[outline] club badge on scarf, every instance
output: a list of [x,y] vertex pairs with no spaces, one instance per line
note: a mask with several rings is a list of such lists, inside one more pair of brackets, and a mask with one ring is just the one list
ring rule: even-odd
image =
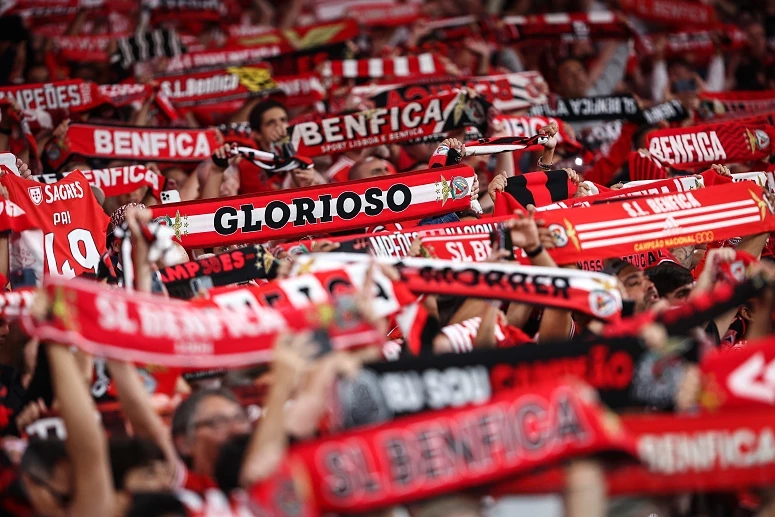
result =
[[470,204],[470,187],[474,178],[474,170],[467,166],[460,165],[435,169],[431,172],[421,172],[381,178],[287,190],[281,192],[152,206],[153,217],[174,228],[176,236],[185,248],[221,246],[238,243],[293,239],[311,235],[319,235],[405,220],[418,219],[466,209]]
[[51,313],[47,319],[38,322],[29,315],[21,317],[26,332],[41,339],[75,346],[94,356],[170,367],[193,368],[237,367],[271,361],[273,340],[279,332],[325,328],[329,324],[332,309],[327,306],[314,306],[305,311],[249,306],[225,309],[197,305],[187,302],[110,288],[100,284],[83,280],[46,277],[42,289],[52,300]]
[[370,99],[378,107],[392,106],[428,97],[452,92],[460,88],[468,87],[474,90],[497,109],[503,111],[511,111],[545,103],[547,99],[546,94],[548,87],[543,77],[539,72],[530,71],[518,73],[475,77],[463,80],[426,81],[420,84],[413,82],[359,86],[353,87],[347,95]]
[[480,98],[470,99],[465,91],[426,98],[398,105],[327,118],[317,121],[300,122],[289,129],[292,144],[300,155],[311,157],[400,142],[470,126],[481,126],[486,123],[488,103]]
[[[328,438],[295,444],[290,451],[291,458],[304,463],[311,478],[311,486],[319,508],[327,512],[362,512],[465,489],[572,458],[603,452],[618,452],[634,457],[635,452],[633,440],[621,430],[617,417],[596,404],[591,388],[582,383],[559,382],[533,387],[528,392],[509,390],[495,397],[487,404],[440,411],[409,417],[368,429],[351,431]],[[489,429],[469,424],[483,421],[491,422]]]
[[762,188],[749,181],[735,184],[705,188],[682,193],[661,195],[642,199],[612,202],[604,205],[541,212],[541,218],[545,220],[557,248],[551,252],[553,257],[562,257],[562,262],[609,258],[698,244],[775,230],[775,218],[772,207],[768,205]]
[[68,128],[65,140],[71,154],[92,158],[180,162],[201,161],[210,157],[218,145],[215,129],[163,129],[124,127],[100,126],[81,124],[71,124]]
[[[431,294],[502,300],[580,311],[603,320],[618,320],[622,305],[622,299],[613,277],[600,273],[524,265],[513,263],[461,263],[436,259],[407,258],[401,259],[379,259],[380,262],[392,265],[398,270],[402,282],[415,294]],[[363,255],[340,253],[302,255],[296,259],[296,271],[302,271],[320,264],[363,262],[371,259]]]
[[765,159],[771,154],[772,140],[775,135],[775,128],[768,125],[758,125],[730,122],[719,124],[709,124],[677,129],[660,129],[648,133],[646,142],[650,153],[671,166],[680,169],[687,169],[711,165],[717,163],[745,162]]
[[275,277],[279,263],[263,246],[253,245],[234,250],[228,251],[209,257],[170,266],[159,270],[158,274],[165,287],[171,296],[186,299],[194,297],[203,288],[209,288],[250,281],[256,279],[271,279]]

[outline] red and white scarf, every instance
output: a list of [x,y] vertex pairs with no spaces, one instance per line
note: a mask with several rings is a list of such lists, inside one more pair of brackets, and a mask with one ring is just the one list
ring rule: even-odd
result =
[[775,127],[764,125],[741,124],[731,122],[720,124],[709,124],[677,129],[659,129],[647,134],[647,143],[650,154],[672,167],[683,169],[706,166],[716,163],[746,162],[764,159],[770,155],[772,148],[772,141],[775,136]]
[[[148,186],[154,198],[159,199],[166,178],[141,165],[129,166],[80,171],[89,182],[89,184],[102,190],[106,197],[112,197],[130,193],[144,186]],[[72,171],[59,174],[44,174],[32,177],[40,183],[52,184],[69,175]]]
[[73,345],[94,356],[141,363],[186,368],[209,368],[246,366],[271,360],[274,337],[279,333],[325,328],[327,322],[320,316],[327,313],[316,305],[305,311],[288,308],[277,309],[251,306],[224,309],[205,306],[135,292],[131,293],[89,281],[47,277],[42,288],[52,300],[51,313],[48,319],[39,322],[27,314],[22,317],[22,324],[29,335],[59,343]]
[[215,129],[166,129],[100,126],[81,124],[71,124],[68,128],[65,139],[66,144],[71,154],[87,157],[98,158],[130,160],[141,160],[171,162],[198,162],[209,158],[218,146]]
[[201,72],[196,72],[164,77],[158,79],[160,89],[175,107],[188,107],[229,102],[235,100],[242,100],[257,96],[262,96],[278,92],[277,83],[272,79],[269,68],[261,65],[230,67]]
[[521,41],[533,39],[571,41],[590,38],[611,39],[629,39],[633,33],[631,27],[624,21],[618,18],[613,11],[598,11],[587,13],[559,13],[525,16],[506,16],[502,20],[505,37],[512,41]]
[[722,120],[748,117],[775,111],[775,90],[767,90],[763,91],[706,92],[699,93],[700,102],[699,115],[704,119]]
[[672,25],[679,27],[691,26],[700,27],[715,27],[718,23],[714,6],[697,2],[692,2],[684,0],[621,0],[620,5],[621,9],[646,21]]
[[435,54],[425,53],[415,56],[400,56],[388,58],[350,59],[335,61],[329,61],[324,64],[321,70],[321,75],[325,78],[370,78],[393,77],[402,78],[407,77],[436,75],[444,73],[444,66]]
[[294,239],[304,236],[326,234],[406,220],[419,219],[467,209],[470,205],[470,190],[474,177],[474,170],[467,166],[460,165],[423,172],[281,191],[263,194],[152,206],[153,218],[161,218],[173,228],[182,245],[187,248],[222,246],[236,243]]

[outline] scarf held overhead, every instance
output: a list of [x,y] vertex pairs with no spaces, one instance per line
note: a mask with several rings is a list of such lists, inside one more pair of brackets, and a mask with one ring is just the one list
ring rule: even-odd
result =
[[472,125],[479,126],[485,124],[488,105],[482,98],[470,99],[465,91],[426,98],[398,105],[326,118],[321,120],[300,122],[289,129],[292,144],[300,155],[312,157],[387,144],[391,144],[462,128]]
[[[526,266],[514,263],[461,263],[435,259],[408,258],[400,260],[380,258],[380,262],[392,265],[397,269],[402,281],[413,293],[457,296],[486,299],[496,299],[579,311],[604,320],[618,320],[622,305],[621,295],[616,286],[616,280],[611,276],[599,273],[533,266]],[[336,263],[363,262],[371,259],[366,256],[357,254],[330,253],[299,256],[295,264],[302,270]]]
[[249,306],[225,309],[198,306],[187,302],[109,288],[93,282],[74,279],[47,277],[42,288],[52,301],[50,317],[43,321],[37,321],[28,315],[22,316],[22,324],[28,333],[41,339],[75,346],[94,356],[141,363],[186,368],[205,368],[246,366],[271,360],[273,342],[278,333],[322,328],[331,309],[315,306],[305,311]]
[[599,258],[603,259],[704,243],[775,230],[775,218],[772,207],[768,206],[762,187],[747,181],[727,185],[694,190],[684,193],[660,195],[647,198],[613,202],[602,205],[541,212],[540,217],[546,222],[556,247],[551,253],[557,262],[562,264]]
[[185,248],[221,246],[252,241],[282,240],[349,230],[404,220],[418,219],[466,209],[470,204],[469,191],[475,176],[471,167],[460,165],[435,169],[431,172],[422,172],[342,183],[287,190],[280,192],[152,206],[153,217],[174,228],[176,236]]
[[664,102],[643,110],[634,97],[627,95],[617,95],[567,99],[560,98],[556,99],[556,105],[545,104],[531,108],[529,114],[535,115],[560,118],[569,122],[597,120],[616,120],[623,119],[635,122],[655,124],[661,121],[673,121],[682,120],[688,117],[688,113],[680,102],[676,100]]
[[215,129],[157,129],[153,128],[100,126],[81,124],[71,124],[66,132],[65,141],[71,154],[93,158],[133,160],[144,160],[170,162],[198,162],[209,158],[218,146]]
[[[594,402],[591,388],[582,383],[554,383],[532,388],[529,392],[509,390],[480,406],[452,409],[409,417],[367,429],[346,432],[333,437],[295,445],[290,452],[292,458],[307,466],[315,499],[323,512],[358,513],[473,487],[571,458],[602,452],[617,452],[634,456],[633,442],[616,423],[616,417]],[[490,423],[489,427],[471,424],[486,421]]]
[[745,162],[766,159],[772,151],[772,140],[775,135],[775,128],[768,125],[743,124],[734,122],[717,124],[708,124],[677,129],[658,129],[647,134],[646,141],[650,153],[674,168],[687,169],[721,163]]

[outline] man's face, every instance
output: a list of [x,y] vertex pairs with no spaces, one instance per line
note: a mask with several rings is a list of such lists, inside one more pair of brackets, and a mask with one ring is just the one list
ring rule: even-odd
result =
[[648,309],[656,303],[659,299],[658,293],[654,285],[643,272],[633,265],[627,265],[617,276],[622,283],[629,296],[635,303],[635,308],[636,312],[642,312]]
[[388,175],[389,171],[387,164],[383,159],[371,157],[370,158],[359,164],[351,170],[349,179],[353,180],[378,177]]
[[558,92],[561,96],[570,98],[577,97],[584,97],[589,87],[588,83],[589,81],[587,72],[581,62],[574,60],[569,60],[562,63],[558,70]]
[[691,283],[679,287],[668,293],[662,298],[666,300],[672,305],[680,305],[686,302],[690,294],[693,287]]
[[210,396],[201,401],[194,415],[190,432],[191,453],[194,463],[194,471],[204,474],[212,475],[215,463],[222,445],[233,436],[250,432],[251,428],[250,423],[240,405],[226,398],[219,396]]
[[74,488],[72,482],[72,470],[68,461],[63,461],[56,465],[51,475],[35,471],[21,473],[22,481],[29,500],[37,514],[46,517],[65,517],[68,513],[67,509],[72,499],[72,492]]
[[270,144],[279,140],[287,135],[288,121],[287,113],[284,109],[277,107],[269,109],[263,113],[262,121],[262,125],[260,129],[260,138],[263,145],[268,148]]

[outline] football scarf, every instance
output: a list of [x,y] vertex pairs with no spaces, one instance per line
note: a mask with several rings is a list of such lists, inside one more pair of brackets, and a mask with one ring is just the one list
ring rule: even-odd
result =
[[[164,184],[164,177],[140,165],[80,171],[91,185],[101,189],[107,198],[130,193],[146,185],[154,197],[159,200]],[[39,183],[52,184],[69,175],[72,171],[67,172],[36,175],[31,178]]]
[[650,154],[672,167],[683,169],[707,166],[716,163],[746,162],[765,159],[770,155],[772,139],[775,135],[775,128],[768,125],[753,125],[730,122],[722,124],[709,124],[677,129],[660,129],[648,133],[646,141]]
[[284,104],[288,107],[309,106],[324,100],[326,96],[326,90],[319,77],[316,73],[303,73],[305,74],[279,76],[274,78],[276,85],[285,95]]
[[775,217],[765,199],[762,188],[750,181],[722,186],[706,188],[678,194],[665,194],[647,198],[612,202],[604,205],[541,212],[540,216],[546,223],[552,235],[556,248],[550,252],[560,264],[593,259],[601,259],[704,243],[771,231],[775,226]]
[[748,341],[744,347],[737,349],[718,349],[713,351],[704,358],[701,364],[703,375],[703,394],[701,404],[708,409],[771,406],[775,405],[775,390],[773,386],[772,373],[775,369],[775,341],[770,336],[754,341]]
[[[531,205],[538,207],[569,199],[576,193],[578,186],[569,179],[566,171],[562,170],[542,171],[528,173],[517,176],[508,177],[505,192],[511,199],[511,207],[502,198],[508,199],[508,197],[498,195],[494,215],[500,216],[513,214],[514,209]],[[518,205],[514,206],[513,201],[517,201]]]
[[[532,388],[528,391],[508,390],[484,405],[439,411],[405,418],[367,429],[351,431],[315,441],[295,444],[290,451],[291,460],[302,462],[307,468],[314,497],[321,511],[338,513],[347,512],[359,513],[465,489],[576,457],[605,452],[617,452],[632,456],[635,452],[631,439],[622,433],[621,426],[611,425],[616,418],[588,397],[590,388],[582,383],[557,382]],[[489,428],[470,424],[485,421],[490,423]]]
[[[690,29],[660,35],[666,38],[664,52],[664,57],[669,58],[677,57],[689,53],[701,59],[708,59],[716,52],[717,44],[714,40],[714,30],[694,30]],[[737,51],[747,47],[747,36],[738,26],[730,24],[724,24],[717,30],[726,37],[726,41],[722,40],[722,48],[726,51]],[[638,55],[653,55],[655,51],[654,35],[645,34],[639,36],[635,41]],[[707,93],[699,91],[698,96],[702,99]]]
[[211,21],[219,21],[224,14],[223,5],[222,0],[156,0],[147,3],[150,7],[151,19],[153,24],[159,24],[172,21],[172,22]]
[[225,309],[195,305],[188,302],[110,288],[90,281],[47,277],[42,288],[52,300],[51,312],[44,321],[37,321],[28,315],[20,319],[27,333],[41,339],[76,346],[91,355],[119,360],[181,368],[209,368],[245,366],[270,361],[274,338],[282,332],[324,328],[330,321],[330,308],[315,306],[306,311],[249,306]]
[[[733,492],[768,486],[775,482],[775,472],[773,440],[775,411],[761,408],[757,412],[728,410],[715,414],[691,415],[661,414],[656,413],[623,415],[619,424],[627,434],[634,438],[641,465],[618,465],[606,471],[606,493],[613,497],[626,495],[657,496],[695,492]],[[501,482],[489,493],[496,497],[505,495],[563,493],[566,487],[565,470],[559,467],[511,480]]]
[[351,89],[347,96],[371,100],[376,107],[386,107],[441,94],[449,93],[461,88],[471,88],[500,111],[509,111],[521,109],[547,102],[546,92],[548,88],[543,77],[539,72],[530,71],[518,73],[473,77],[463,80],[457,79],[421,82],[410,81],[388,84],[357,86]]
[[479,126],[485,124],[488,104],[481,98],[470,99],[465,91],[450,93],[388,107],[331,117],[316,121],[301,122],[289,128],[292,144],[300,155],[312,157],[407,141],[416,138],[463,128],[470,125]]
[[525,390],[537,385],[570,376],[583,380],[596,389],[603,404],[613,409],[653,406],[664,408],[673,406],[674,387],[655,381],[652,370],[668,365],[671,358],[650,351],[636,338],[588,340],[576,339],[556,344],[530,343],[507,348],[477,349],[462,354],[456,353],[401,359],[397,361],[365,364],[362,373],[353,379],[340,379],[336,391],[335,421],[344,430],[422,412],[489,402],[494,395],[514,389]]
[[[529,266],[513,263],[459,263],[451,261],[410,257],[403,259],[378,259],[383,263],[390,264],[398,270],[402,282],[414,293],[502,300],[541,306],[576,310],[603,320],[618,320],[622,305],[621,295],[616,287],[616,281],[611,276],[599,273],[566,269]],[[327,264],[359,262],[371,260],[361,254],[329,253],[299,256],[296,261],[296,271],[306,271],[306,268],[323,267]]]
[[763,91],[708,92],[699,92],[700,105],[698,112],[701,118],[717,120],[732,119],[754,116],[762,113],[775,111],[775,91],[771,90]]
[[240,67],[228,67],[221,69],[164,77],[158,79],[160,89],[175,107],[189,107],[248,99],[255,96],[265,96],[280,92],[268,69],[263,66],[244,66]]
[[[415,227],[391,232],[383,231],[362,235],[337,237],[326,239],[340,244],[336,251],[347,253],[359,253],[368,254],[381,258],[401,258],[408,257],[412,243],[416,238],[431,235],[452,239],[459,235],[470,235],[489,234],[502,226],[502,222],[514,216],[506,216],[456,223]],[[309,242],[305,241],[300,241],[277,246],[292,255],[307,254],[312,252]]]
[[557,145],[565,145],[575,149],[580,149],[580,144],[572,137],[567,133],[564,122],[561,120],[553,118],[536,116],[521,116],[497,115],[492,119],[503,124],[507,136],[516,137],[533,137],[538,135],[538,130],[542,127],[554,122],[558,124]]
[[[422,15],[420,3],[398,3],[390,1],[386,2],[379,2],[357,3],[347,7],[347,12],[351,18],[355,19],[361,24],[368,27],[395,27],[414,23]],[[320,15],[320,6],[317,11]]]
[[633,122],[653,124],[663,121],[675,121],[682,120],[688,117],[688,113],[680,102],[676,100],[664,102],[643,110],[638,104],[634,97],[627,95],[615,95],[567,99],[556,98],[554,104],[546,104],[532,107],[529,112],[532,115],[560,118],[567,122],[606,120],[616,120],[623,119]]
[[428,53],[415,56],[400,56],[389,58],[348,59],[337,61],[328,61],[321,67],[321,75],[325,78],[380,78],[385,76],[392,77],[406,77],[436,75],[444,72],[444,66],[435,54]]
[[0,317],[7,319],[19,318],[22,314],[27,314],[30,306],[32,305],[36,292],[34,289],[20,289],[16,290],[8,291],[3,290],[0,294]]
[[714,6],[682,0],[623,0],[620,4],[621,9],[646,21],[672,25],[682,28],[687,26],[716,27],[717,21]]
[[99,126],[83,124],[71,124],[68,128],[65,138],[70,154],[93,158],[174,162],[198,162],[209,158],[218,146],[215,129],[164,129],[128,127]]
[[502,18],[503,28],[503,37],[508,41],[549,40],[574,41],[588,39],[628,39],[633,36],[633,31],[627,23],[618,19],[613,11],[601,11],[586,13],[556,13],[544,15],[518,16],[507,16]]
[[83,106],[94,107],[98,102],[96,98],[97,92],[92,83],[77,79],[45,83],[27,84],[0,88],[0,98],[12,97],[21,110],[36,109],[49,111],[59,109],[76,109]]
[[286,29],[277,29],[268,27],[264,25],[254,26],[233,25],[228,27],[229,39],[229,44],[236,47],[276,47],[276,51],[272,55],[287,54],[345,42],[359,36],[360,32],[357,20],[345,18],[334,22],[312,24]]
[[246,282],[257,279],[272,279],[276,277],[279,263],[263,246],[253,245],[160,269],[157,274],[170,295],[177,298],[188,299],[197,295],[201,289]]
[[160,57],[172,57],[182,54],[185,50],[177,33],[172,29],[162,28],[138,33],[117,40],[118,48],[110,57],[110,63],[120,69],[127,70],[136,63]]
[[172,226],[182,245],[188,249],[227,245],[236,243],[296,239],[303,236],[320,235],[406,220],[419,219],[464,210],[470,206],[469,192],[474,176],[473,168],[459,165],[421,172],[261,194],[151,206],[154,218],[162,218],[166,224]]
[[61,59],[82,62],[106,62],[109,58],[108,50],[112,41],[129,36],[129,34],[123,33],[116,33],[112,34],[84,35],[71,35],[67,36],[63,35],[51,40],[56,52]]

